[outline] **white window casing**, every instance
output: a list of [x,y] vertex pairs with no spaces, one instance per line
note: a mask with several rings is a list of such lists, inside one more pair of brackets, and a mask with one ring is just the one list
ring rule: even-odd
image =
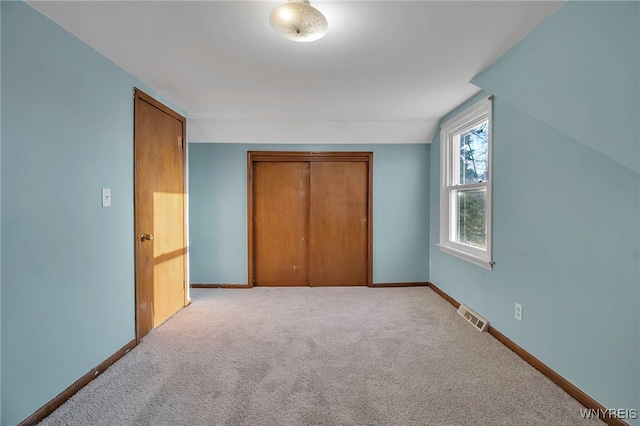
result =
[[[492,96],[481,100],[441,125],[440,143],[440,237],[438,245],[441,251],[460,258],[489,270],[493,269],[492,244],[492,139],[493,134],[492,121]],[[465,132],[474,128],[488,120],[487,161],[486,180],[470,183],[460,182],[460,135]],[[486,192],[485,211],[485,227],[486,243],[485,247],[478,247],[460,242],[457,236],[458,230],[458,217],[457,196],[471,190]]]

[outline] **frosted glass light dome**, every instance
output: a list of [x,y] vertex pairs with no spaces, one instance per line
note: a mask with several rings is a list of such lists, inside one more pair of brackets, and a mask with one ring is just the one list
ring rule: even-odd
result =
[[308,42],[315,41],[323,37],[327,32],[328,28],[328,24],[326,19],[322,13],[310,5],[307,0],[291,0],[288,2],[280,5],[273,9],[269,18],[271,24],[275,31],[284,37],[290,40],[300,42]]

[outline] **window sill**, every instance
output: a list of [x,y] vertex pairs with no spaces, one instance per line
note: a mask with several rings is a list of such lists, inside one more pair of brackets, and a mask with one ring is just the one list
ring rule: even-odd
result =
[[459,250],[455,248],[448,246],[440,244],[436,244],[440,249],[443,252],[459,258],[474,264],[488,270],[492,270],[495,262],[494,262],[483,257],[476,256],[467,252]]

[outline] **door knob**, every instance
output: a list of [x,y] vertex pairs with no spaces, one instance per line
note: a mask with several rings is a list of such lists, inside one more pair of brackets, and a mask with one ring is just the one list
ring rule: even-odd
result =
[[153,238],[154,238],[152,234],[144,234],[144,233],[140,235],[140,239],[142,242],[147,241],[153,240]]

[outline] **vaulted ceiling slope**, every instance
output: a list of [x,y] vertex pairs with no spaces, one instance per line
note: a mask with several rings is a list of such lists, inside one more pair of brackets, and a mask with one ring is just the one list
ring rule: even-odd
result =
[[296,43],[282,38],[273,31],[268,22],[269,12],[280,3],[269,1],[81,1],[75,2],[33,1],[28,3],[149,86],[173,101],[188,112],[190,142],[388,143],[429,143],[440,117],[478,91],[469,81],[563,4],[559,1],[318,1],[313,3],[329,20],[329,32],[323,39],[310,43]]

